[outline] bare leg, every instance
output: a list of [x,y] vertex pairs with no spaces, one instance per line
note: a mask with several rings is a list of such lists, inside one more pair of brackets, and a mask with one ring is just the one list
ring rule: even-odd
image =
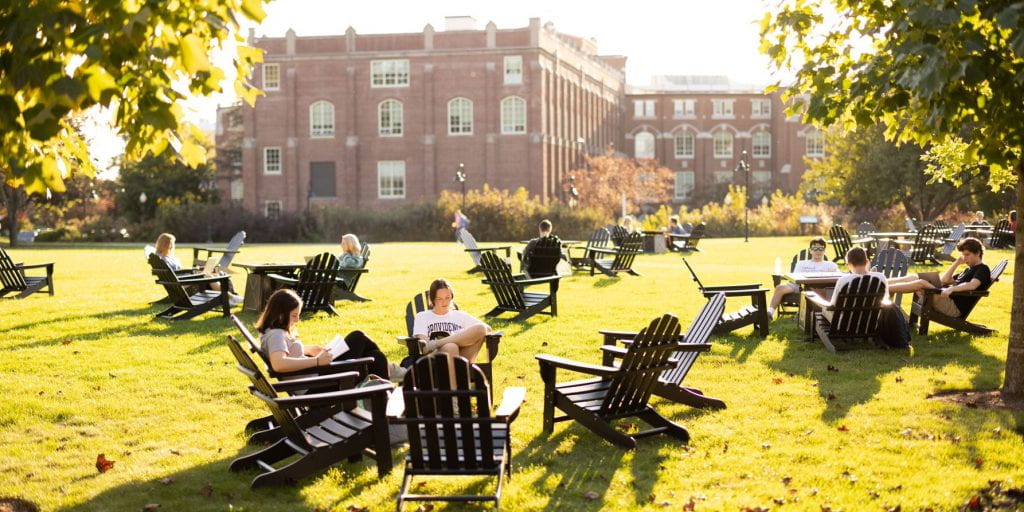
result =
[[783,283],[776,287],[770,300],[769,309],[775,311],[779,306],[783,300],[784,296],[793,292],[793,290],[790,283]]
[[920,279],[916,279],[911,281],[893,284],[891,280],[889,282],[889,290],[890,294],[916,292],[925,289],[934,289],[935,287],[928,281]]
[[899,277],[895,277],[887,279],[887,282],[890,288],[894,285],[910,283],[919,279],[918,275],[915,273],[910,273],[906,275]]
[[[460,355],[468,360],[473,364],[483,344],[487,330],[483,324],[476,324],[463,329],[445,338],[437,340],[438,347],[453,355]],[[450,349],[446,347],[453,347]]]

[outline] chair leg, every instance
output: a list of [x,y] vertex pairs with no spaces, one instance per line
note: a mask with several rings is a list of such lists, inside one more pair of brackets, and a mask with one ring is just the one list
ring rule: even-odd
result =
[[281,439],[269,447],[235,459],[229,466],[229,471],[238,471],[258,466],[256,461],[262,461],[269,464],[286,458],[294,454],[294,450],[288,445],[286,439]]
[[556,369],[553,365],[548,365],[540,362],[540,372],[542,380],[544,384],[542,423],[542,429],[545,434],[549,435],[553,432],[554,420],[555,387]]
[[563,403],[560,407],[571,417],[579,423],[599,436],[616,445],[628,449],[634,449],[636,446],[636,440],[631,436],[626,435],[618,431],[608,422],[602,419],[596,417],[593,413],[577,407],[573,405]]
[[669,400],[696,408],[721,409],[726,408],[726,404],[722,400],[704,395],[697,390],[683,386],[672,385],[659,382],[654,389],[654,394]]
[[665,418],[651,408],[640,414],[639,417],[655,428],[663,430],[668,435],[684,442],[689,442],[690,436],[687,429],[676,423]]
[[836,349],[828,336],[828,332],[825,328],[824,321],[815,319],[815,331],[817,335],[822,342],[828,350],[834,354],[836,353]]
[[412,478],[408,473],[407,470],[403,475],[403,479],[398,496],[396,512],[401,512],[408,488]]

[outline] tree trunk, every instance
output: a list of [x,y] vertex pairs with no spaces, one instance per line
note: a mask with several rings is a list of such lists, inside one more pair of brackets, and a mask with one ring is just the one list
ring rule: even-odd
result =
[[7,229],[10,246],[14,247],[18,245],[17,237],[18,229],[18,214],[21,208],[19,190],[4,184],[3,183],[2,188],[4,196],[4,201],[7,215],[5,228]]
[[1017,194],[1016,209],[1018,213],[1018,222],[1015,234],[1016,243],[1015,247],[1014,274],[1012,304],[1005,375],[1002,394],[1009,397],[1019,398],[1024,397],[1024,230],[1019,222],[1020,216],[1024,210],[1024,158],[1018,162],[1016,190]]

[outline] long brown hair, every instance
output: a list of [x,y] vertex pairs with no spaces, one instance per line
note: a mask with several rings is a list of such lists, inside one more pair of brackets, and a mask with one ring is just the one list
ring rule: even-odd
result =
[[267,305],[261,313],[255,325],[258,332],[263,333],[270,329],[282,329],[288,331],[291,312],[304,304],[301,299],[292,289],[279,289],[272,294],[268,301]]

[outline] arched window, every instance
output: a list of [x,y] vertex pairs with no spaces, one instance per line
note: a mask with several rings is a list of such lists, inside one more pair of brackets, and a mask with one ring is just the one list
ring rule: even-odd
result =
[[822,131],[814,129],[807,132],[806,135],[806,155],[809,157],[822,157],[825,155],[824,142],[824,135]]
[[752,138],[752,156],[765,158],[771,156],[771,133],[763,129],[753,131]]
[[655,158],[655,138],[653,134],[649,132],[641,132],[636,135],[634,140],[635,148],[634,154],[636,159],[646,159]]
[[694,134],[691,130],[685,129],[677,132],[674,137],[674,151],[676,159],[689,158],[693,158],[695,153],[695,139]]
[[522,98],[515,96],[511,96],[501,100],[501,134],[521,134],[526,133],[526,102]]
[[455,98],[448,102],[448,131],[449,135],[473,134],[473,104],[471,100],[459,97],[461,98]]
[[403,107],[402,103],[396,100],[385,100],[378,106],[379,116],[379,135],[384,136],[401,136],[403,133]]
[[714,147],[714,158],[733,158],[733,134],[726,130],[722,129],[714,133],[713,137]]
[[310,107],[310,137],[333,137],[334,133],[334,106],[330,102],[324,101],[316,101]]

